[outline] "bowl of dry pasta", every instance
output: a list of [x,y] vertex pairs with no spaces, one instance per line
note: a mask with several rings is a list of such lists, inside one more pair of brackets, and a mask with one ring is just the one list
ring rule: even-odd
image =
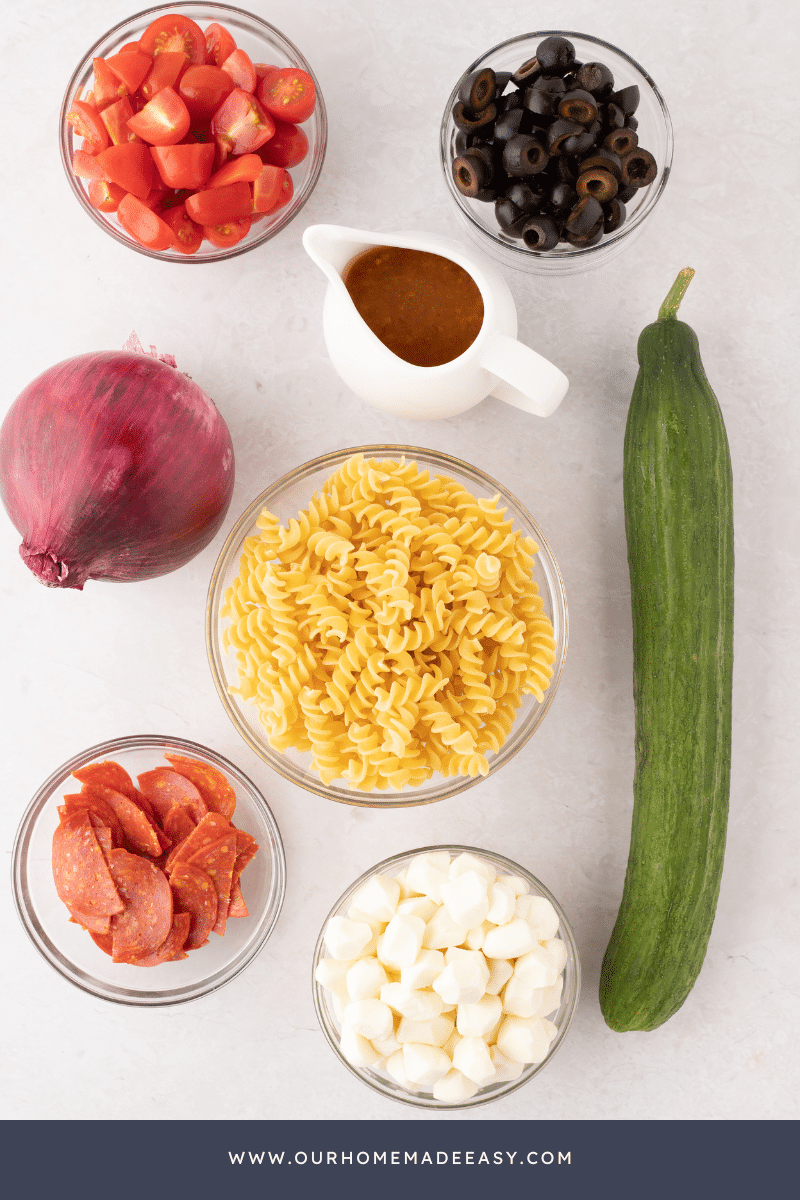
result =
[[208,595],[206,641],[214,683],[229,717],[250,747],[282,776],[315,793],[344,803],[380,807],[419,805],[455,795],[501,768],[534,734],[553,701],[565,660],[568,628],[566,598],[559,569],[545,538],[528,511],[496,481],[468,463],[436,451],[406,445],[346,448],[309,461],[276,482],[254,500],[229,534],[213,572]]

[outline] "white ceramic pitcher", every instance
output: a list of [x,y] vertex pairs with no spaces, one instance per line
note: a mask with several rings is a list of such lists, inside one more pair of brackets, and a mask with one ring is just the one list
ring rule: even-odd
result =
[[[332,363],[346,384],[362,399],[398,416],[422,419],[446,418],[469,409],[490,394],[529,413],[547,418],[558,406],[569,388],[566,376],[545,358],[516,340],[517,316],[512,294],[501,275],[487,261],[451,240],[423,232],[377,233],[323,224],[308,227],[303,236],[304,249],[329,279],[323,314],[324,337]],[[343,282],[342,273],[353,258],[371,247],[384,245],[425,251],[451,259],[469,273],[481,292],[485,316],[477,337],[464,353],[446,364],[430,367],[418,367],[399,358],[381,342],[360,316]]]

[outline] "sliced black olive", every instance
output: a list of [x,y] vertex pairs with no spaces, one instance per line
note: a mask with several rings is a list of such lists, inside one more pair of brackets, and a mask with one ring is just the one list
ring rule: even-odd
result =
[[498,224],[502,230],[507,231],[511,227],[523,216],[523,212],[509,197],[504,197],[495,202],[495,216]]
[[612,130],[605,138],[603,144],[617,154],[621,156],[627,153],[638,145],[638,136],[635,131],[625,128]]
[[512,78],[512,73],[507,71],[498,72],[495,72],[495,99],[500,98],[508,85]]
[[544,215],[533,215],[527,219],[520,229],[522,241],[531,249],[541,251],[546,251],[555,247],[559,240],[559,230],[552,218]]
[[625,204],[632,200],[639,189],[628,185],[624,185],[619,188],[616,199]]
[[456,155],[461,155],[471,148],[486,144],[480,134],[464,130],[458,130],[455,135],[453,144],[454,150]]
[[551,210],[558,215],[566,215],[573,209],[579,198],[575,189],[568,184],[562,181],[554,185],[550,193],[549,199]]
[[508,111],[500,116],[497,120],[494,127],[494,143],[505,143],[517,133],[529,133],[533,126],[532,116],[527,109],[516,108]]
[[494,70],[487,67],[474,72],[463,80],[459,89],[459,98],[465,107],[475,112],[479,112],[483,110],[494,100],[496,91],[496,76]]
[[631,115],[631,116],[626,117],[625,126],[629,129],[635,132],[638,128],[638,121],[635,116]]
[[610,70],[602,63],[584,63],[576,73],[576,79],[580,87],[600,98],[605,99],[612,93],[614,84],[613,76]]
[[512,75],[513,81],[518,84],[529,83],[541,75],[541,68],[537,58],[533,57],[522,64]]
[[595,166],[586,170],[579,175],[576,186],[577,193],[581,196],[594,196],[601,204],[609,201],[616,195],[618,188],[617,180],[612,173]]
[[599,168],[609,171],[618,181],[621,176],[622,166],[620,157],[612,150],[605,146],[601,146],[580,161],[580,172],[595,168]]
[[568,138],[562,144],[562,154],[582,156],[588,153],[596,144],[596,132],[593,132],[593,126],[592,129],[584,129],[581,133]]
[[568,229],[565,229],[564,233],[565,239],[571,244],[580,247],[589,247],[595,245],[601,240],[604,231],[602,218],[588,233],[582,235],[576,234]]
[[533,86],[526,90],[524,101],[525,108],[532,114],[535,124],[542,126],[551,123],[555,114],[554,95]]
[[630,85],[612,94],[611,101],[617,105],[626,116],[633,114],[638,107],[640,100],[640,92],[637,85]]
[[523,106],[523,94],[518,88],[512,91],[496,100],[495,104],[498,115],[503,113]]
[[583,132],[583,125],[564,119],[557,119],[547,130],[548,147],[552,156],[560,153],[564,142],[569,138]]
[[591,125],[597,117],[597,104],[592,94],[580,89],[566,93],[558,106],[559,115],[563,118],[577,122],[585,126]]
[[488,186],[492,174],[491,167],[476,153],[470,151],[455,158],[452,164],[452,174],[456,186],[462,194],[471,198],[477,198],[480,191]]
[[656,160],[649,151],[637,146],[637,147],[621,158],[622,168],[621,180],[624,184],[638,188],[648,185],[656,178],[658,171]]
[[519,176],[535,174],[543,170],[548,160],[548,152],[540,138],[531,134],[516,134],[506,142],[503,154],[503,164],[505,169],[510,175]]
[[624,223],[626,216],[626,211],[624,203],[620,201],[618,197],[614,197],[611,201],[603,205],[603,228],[606,233],[613,232]]
[[598,221],[602,222],[602,209],[599,201],[590,195],[581,198],[572,210],[566,220],[565,225],[566,231],[575,236],[584,236],[593,230]]
[[505,196],[520,210],[525,213],[530,213],[538,209],[544,199],[544,193],[538,189],[538,177],[535,181],[537,186],[531,187],[530,183],[520,180],[515,181],[505,192]]
[[482,110],[476,112],[466,107],[463,102],[459,101],[453,106],[452,117],[457,128],[469,131],[486,130],[492,125],[496,117],[496,106],[492,103]]
[[555,158],[556,167],[555,174],[557,179],[574,186],[579,173],[579,164],[577,160],[570,156],[562,154]]
[[625,115],[620,106],[610,100],[605,106],[604,117],[606,126],[613,130],[624,127],[625,123]]
[[566,86],[564,80],[558,76],[541,76],[534,81],[531,86],[536,89],[550,95],[563,95],[566,91]]
[[543,40],[537,48],[536,57],[543,74],[563,74],[569,69],[575,59],[575,47],[568,39],[557,35],[553,35]]

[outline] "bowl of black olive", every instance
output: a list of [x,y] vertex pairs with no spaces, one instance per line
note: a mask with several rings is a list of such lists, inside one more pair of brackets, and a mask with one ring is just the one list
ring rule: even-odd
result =
[[569,32],[543,31],[515,37],[492,48],[468,67],[453,89],[443,115],[440,145],[443,173],[457,212],[473,239],[497,260],[523,271],[544,274],[571,274],[601,265],[621,251],[639,232],[661,196],[671,171],[673,140],[671,119],[661,92],[646,71],[628,55],[608,43],[588,35]]

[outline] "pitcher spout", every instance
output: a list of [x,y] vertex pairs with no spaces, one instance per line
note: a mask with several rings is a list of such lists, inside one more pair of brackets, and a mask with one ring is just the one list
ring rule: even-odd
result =
[[374,233],[328,224],[310,225],[304,232],[302,241],[306,252],[333,284],[343,288],[342,274],[348,263],[359,253],[377,244]]

